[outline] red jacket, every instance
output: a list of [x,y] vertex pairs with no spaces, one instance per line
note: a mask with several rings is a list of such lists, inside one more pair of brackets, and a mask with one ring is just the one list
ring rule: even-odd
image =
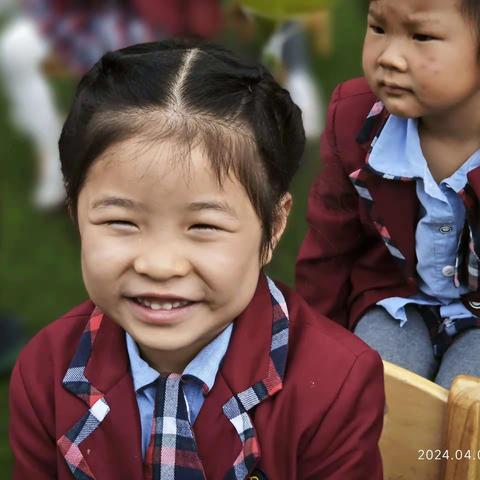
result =
[[[370,169],[367,160],[371,142],[379,132],[389,114],[384,110],[365,120],[377,100],[362,77],[340,84],[334,91],[328,113],[326,129],[322,137],[321,148],[323,169],[310,190],[307,217],[309,228],[300,250],[296,270],[297,290],[318,312],[351,329],[366,310],[382,299],[394,296],[408,297],[418,292],[416,268],[415,233],[419,210],[415,181],[385,178]],[[480,195],[480,167],[468,173],[468,182],[472,195],[466,204],[471,230],[478,233],[478,199]],[[480,308],[480,295],[478,287],[462,297],[463,304],[477,315]],[[361,178],[362,189],[368,192],[367,201],[358,194],[354,184],[354,178]],[[392,253],[392,245],[402,258],[401,262]],[[480,244],[474,249],[480,252]]]
[[[384,398],[382,365],[378,354],[344,329],[322,317],[318,318],[296,294],[282,287],[290,315],[287,365],[282,390],[262,402],[249,414],[254,425],[261,452],[256,466],[268,479],[378,480],[383,478],[378,443],[383,421]],[[20,356],[12,375],[10,390],[10,440],[15,459],[14,479],[69,480],[73,478],[55,443],[86,413],[86,405],[62,386],[62,379],[77,348],[78,340],[94,307],[91,302],[86,302],[47,327],[35,336]],[[241,439],[221,408],[233,394],[244,390],[266,376],[272,337],[272,305],[266,282],[262,275],[253,300],[236,321],[231,341],[213,388],[209,393],[194,425],[196,441],[208,480],[222,480],[242,449]],[[80,444],[80,452],[97,480],[143,480],[139,417],[126,349],[124,331],[106,317],[97,332],[93,353],[84,375],[105,395],[110,411],[98,428]]]

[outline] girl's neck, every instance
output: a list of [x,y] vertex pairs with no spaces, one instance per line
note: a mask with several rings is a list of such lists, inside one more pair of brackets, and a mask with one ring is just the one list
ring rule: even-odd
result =
[[142,358],[154,369],[163,374],[168,374],[173,373],[182,374],[187,366],[205,346],[211,342],[223,329],[219,329],[218,331],[212,332],[208,338],[201,338],[194,343],[174,350],[159,350],[150,348],[146,346],[138,345]]
[[184,350],[178,351],[162,351],[154,350],[144,346],[139,346],[142,358],[154,369],[163,375],[167,375],[171,373],[182,374],[186,367],[199,351]]

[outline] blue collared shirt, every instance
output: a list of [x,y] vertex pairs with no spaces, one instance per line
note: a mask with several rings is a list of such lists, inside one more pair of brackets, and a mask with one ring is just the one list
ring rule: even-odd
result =
[[422,151],[418,131],[418,121],[414,119],[405,119],[390,115],[369,157],[369,163],[373,168],[382,173],[416,180],[416,191],[420,204],[420,211],[415,235],[417,262],[417,272],[419,279],[419,294],[409,298],[391,297],[377,303],[382,306],[403,325],[407,321],[405,307],[408,303],[440,306],[441,318],[458,319],[472,316],[458,298],[468,290],[466,286],[456,287],[454,283],[455,265],[458,243],[465,221],[465,208],[462,200],[458,194],[466,185],[468,172],[480,165],[480,150],[476,152],[458,169],[449,177],[437,184],[430,171]]
[[[188,408],[190,422],[193,425],[204,402],[203,383],[207,386],[209,391],[213,387],[219,367],[228,347],[232,332],[233,324],[229,324],[223,331],[197,354],[186,367],[182,374],[184,395]],[[154,383],[158,378],[160,374],[141,358],[137,344],[129,334],[125,331],[127,348],[130,363],[130,367],[140,416],[141,426],[142,454],[144,458],[150,439],[154,410],[156,389]]]

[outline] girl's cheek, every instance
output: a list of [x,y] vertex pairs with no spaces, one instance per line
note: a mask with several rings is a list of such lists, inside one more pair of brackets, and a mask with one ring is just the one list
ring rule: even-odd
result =
[[202,259],[203,271],[217,278],[221,281],[227,281],[231,278],[236,276],[240,278],[243,275],[253,270],[259,270],[261,266],[259,249],[250,248],[242,250],[240,247],[235,249],[219,252],[217,251],[211,252]]
[[109,270],[120,265],[124,265],[129,262],[132,257],[133,253],[127,242],[122,242],[117,239],[107,238],[92,238],[87,234],[82,237],[82,259],[86,267],[92,270],[102,269]]

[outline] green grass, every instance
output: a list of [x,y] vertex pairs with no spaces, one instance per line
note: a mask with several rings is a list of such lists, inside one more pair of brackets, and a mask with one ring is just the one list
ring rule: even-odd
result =
[[[0,159],[1,165],[0,188],[0,309],[14,312],[24,319],[27,335],[32,335],[45,325],[84,299],[86,294],[82,285],[79,264],[79,244],[74,228],[65,214],[40,214],[34,211],[30,204],[30,195],[33,187],[35,166],[30,146],[12,127],[7,117],[5,102],[0,89]],[[329,58],[318,58],[315,63],[315,70],[327,99],[336,84],[345,79],[360,74],[360,55],[363,30],[362,4],[349,0],[343,0],[335,10],[334,51]],[[298,248],[306,230],[305,213],[308,188],[319,166],[318,143],[308,146],[304,166],[295,179],[293,186],[294,206],[286,234],[282,240],[268,269],[270,275],[292,285],[294,280],[294,264]],[[8,447],[6,429],[8,415],[7,406],[7,393],[8,379],[3,377],[0,381],[0,480],[9,479],[11,475],[11,457]],[[67,106],[74,86],[70,81],[56,81],[54,85],[60,104]]]

